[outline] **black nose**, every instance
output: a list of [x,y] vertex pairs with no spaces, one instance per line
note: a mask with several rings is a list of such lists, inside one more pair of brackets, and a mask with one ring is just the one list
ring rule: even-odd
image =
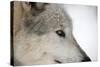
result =
[[92,60],[88,57],[84,57],[82,61],[83,62],[87,62]]

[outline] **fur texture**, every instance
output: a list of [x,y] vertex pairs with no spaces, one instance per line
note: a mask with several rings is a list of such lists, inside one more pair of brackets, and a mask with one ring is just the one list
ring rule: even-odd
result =
[[[21,3],[20,4],[20,5],[22,16],[23,17],[19,19],[21,19],[17,26],[15,24],[14,30],[17,31],[16,35],[14,35],[14,56],[15,62],[14,60],[14,65],[25,65],[42,64],[52,64],[59,63],[76,62],[81,62],[82,60],[86,61],[90,61],[90,60],[86,54],[79,46],[73,36],[72,31],[72,24],[71,19],[68,15],[64,10],[64,9],[60,7],[62,5],[54,4],[41,3],[29,2],[14,2],[17,4]],[[18,26],[20,27],[19,31],[16,30]],[[89,60],[83,59],[87,57],[87,58]],[[13,17],[17,17],[17,14],[16,16]],[[15,19],[14,19],[15,21],[17,20]]]

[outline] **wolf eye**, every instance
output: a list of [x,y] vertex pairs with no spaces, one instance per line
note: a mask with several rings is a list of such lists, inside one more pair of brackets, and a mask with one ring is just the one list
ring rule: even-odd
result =
[[65,37],[65,32],[64,34],[63,30],[57,30],[56,33],[57,34],[61,37]]

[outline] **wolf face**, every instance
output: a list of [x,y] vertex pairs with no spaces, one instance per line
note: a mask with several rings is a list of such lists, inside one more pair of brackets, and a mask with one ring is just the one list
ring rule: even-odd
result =
[[48,64],[63,63],[76,62],[91,61],[89,57],[86,54],[80,47],[77,43],[73,36],[72,31],[72,23],[71,19],[68,15],[64,10],[64,9],[60,7],[62,5],[54,4],[41,3],[29,2],[21,2],[21,6],[23,9],[23,16],[20,24],[19,24],[21,28],[20,29],[14,37],[14,65],[26,65],[43,64]]

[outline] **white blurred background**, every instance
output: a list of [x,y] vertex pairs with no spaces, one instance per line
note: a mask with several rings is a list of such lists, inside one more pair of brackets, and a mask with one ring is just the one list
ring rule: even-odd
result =
[[98,38],[97,33],[98,33],[97,30],[97,7],[96,6],[92,6],[80,5],[64,5],[65,8],[69,15],[72,19],[73,23],[73,33],[77,41],[82,48],[88,55],[90,57],[92,61],[96,61],[97,59],[98,47],[97,36]]
[[[79,6],[73,5],[73,7],[69,6],[65,7],[68,9],[68,13],[69,13],[73,20],[74,30],[74,34],[76,38],[76,39],[78,42],[90,57],[93,60],[97,60],[97,49],[96,47],[100,48],[100,47],[98,44],[98,46],[97,45],[97,43],[99,44],[100,40],[99,42],[99,40],[100,36],[98,34],[98,42],[97,41],[97,34],[98,33],[100,33],[99,29],[98,32],[97,31],[97,24],[96,19],[95,15],[96,17],[95,11],[96,13],[95,7]],[[0,67],[13,67],[11,66],[10,65],[10,1],[13,1],[11,0],[1,0],[0,3]],[[59,3],[74,4],[89,5],[97,5],[98,7],[98,18],[100,18],[100,0],[29,0],[27,1],[44,2]],[[84,67],[86,66],[91,67],[99,67],[100,65],[100,61],[97,61],[99,62],[87,63],[76,63],[72,64],[71,62],[71,64],[51,65],[41,65],[43,66],[39,65],[42,67],[81,67],[79,66]],[[98,30],[100,26],[99,25],[100,19],[98,19]],[[100,56],[100,52],[99,52],[100,50],[100,49],[99,49],[98,50],[98,52],[99,56]],[[27,67],[33,67],[31,66],[24,66]],[[36,67],[40,67],[38,66],[33,66]],[[98,59],[100,60],[100,57]],[[83,17],[86,16],[88,17]],[[79,8],[81,9],[78,9]],[[82,23],[83,22],[85,23]]]

